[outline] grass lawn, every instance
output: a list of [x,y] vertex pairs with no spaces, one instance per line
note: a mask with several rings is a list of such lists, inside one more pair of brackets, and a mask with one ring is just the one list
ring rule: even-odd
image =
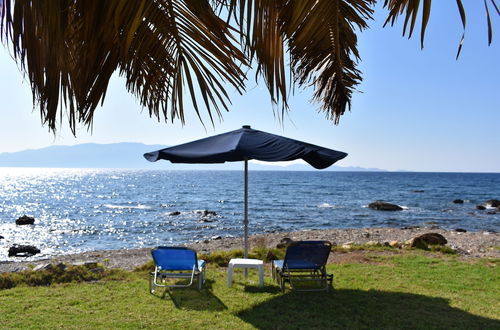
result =
[[258,278],[256,272],[250,271],[250,279],[244,280],[241,269],[236,273],[232,288],[227,288],[226,268],[213,264],[208,267],[206,284],[201,292],[194,289],[157,289],[155,295],[149,294],[147,271],[120,272],[103,280],[92,282],[57,284],[50,286],[21,286],[0,290],[0,328],[53,328],[98,329],[121,328],[226,329],[357,329],[361,328],[398,329],[500,329],[500,282],[498,268],[499,260],[476,260],[472,262],[463,262],[452,256],[429,257],[417,252],[409,252],[402,255],[397,255],[369,252],[363,263],[332,264],[327,268],[335,275],[333,292],[281,292],[278,286],[272,282],[267,269],[264,289],[257,288]]

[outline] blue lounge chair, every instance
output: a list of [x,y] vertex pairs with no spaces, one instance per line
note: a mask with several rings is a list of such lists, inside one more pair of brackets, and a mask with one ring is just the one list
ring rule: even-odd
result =
[[[198,288],[200,290],[206,278],[206,266],[204,260],[198,260],[196,253],[194,250],[184,247],[169,247],[161,246],[155,248],[151,251],[155,266],[155,271],[150,274],[150,292],[154,293],[156,287],[187,287],[191,286],[195,277],[197,277],[198,283]],[[190,280],[188,284],[167,284],[167,279],[188,279]]]
[[[272,263],[272,276],[278,283],[284,293],[286,282],[290,283],[291,288],[300,291],[327,291],[332,287],[333,275],[326,272],[326,265],[332,244],[327,241],[300,241],[292,243],[287,249],[284,260],[274,260]],[[317,282],[321,286],[310,288],[303,285],[307,283],[311,283]],[[296,286],[300,283],[302,285]]]

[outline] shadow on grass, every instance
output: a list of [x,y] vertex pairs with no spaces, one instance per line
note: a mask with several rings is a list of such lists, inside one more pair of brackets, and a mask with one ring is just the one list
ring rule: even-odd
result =
[[263,288],[253,285],[245,285],[244,287],[244,291],[250,293],[266,293],[277,294],[281,292],[280,288],[276,286],[265,285]]
[[[212,293],[212,286],[215,281],[207,279],[203,286],[202,290],[197,290],[197,283],[194,283],[193,286],[186,288],[165,288],[161,294],[161,296],[156,295],[159,299],[165,300],[170,299],[176,308],[186,310],[211,311],[221,311],[227,309],[224,303]],[[161,290],[157,289],[158,294]]]
[[292,292],[281,295],[242,311],[236,315],[244,321],[260,329],[283,329],[306,328],[310,329],[355,328],[412,329],[416,328],[429,329],[439,328],[458,329],[500,329],[500,321],[474,315],[459,309],[451,307],[446,299],[413,294],[381,291],[341,290],[335,290],[331,292]]

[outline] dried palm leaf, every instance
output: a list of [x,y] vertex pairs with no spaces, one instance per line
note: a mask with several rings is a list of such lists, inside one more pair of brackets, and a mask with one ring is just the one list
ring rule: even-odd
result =
[[351,96],[356,87],[362,80],[360,71],[355,68],[360,57],[357,48],[357,38],[355,29],[362,30],[368,27],[367,20],[371,19],[373,1],[339,0],[321,0],[317,1],[287,1],[281,15],[282,28],[289,44],[294,78],[298,84],[303,86],[312,83],[315,89],[314,99],[320,103],[328,118],[333,120],[337,123],[340,117],[350,105]]
[[[360,73],[356,68],[356,63],[359,58],[356,35],[354,31],[355,27],[361,30],[367,27],[366,21],[371,19],[373,0],[304,0],[300,1],[240,0],[230,6],[230,13],[234,14],[234,19],[238,24],[245,51],[249,59],[257,62],[257,74],[261,73],[265,81],[273,101],[282,104],[282,113],[287,107],[287,90],[289,89],[286,77],[290,75],[294,82],[303,87],[313,84],[315,89],[314,99],[320,103],[328,118],[337,122],[349,105],[352,92],[362,79]],[[291,73],[286,73],[285,54],[289,54]]]
[[[385,27],[389,22],[393,25],[398,17],[404,15],[405,17],[405,21],[403,29],[403,36],[406,35],[406,31],[409,23],[410,30],[408,36],[410,39],[416,22],[417,15],[420,9],[420,0],[384,0],[384,7],[388,9],[389,13],[384,25]],[[424,48],[424,40],[427,24],[430,17],[431,7],[432,0],[423,0],[421,30],[421,48]],[[460,54],[464,40],[466,24],[466,15],[462,1],[463,0],[456,0],[457,5],[464,31],[460,40],[456,58],[457,56],[457,60]],[[488,5],[487,0],[483,0],[484,2],[488,28],[488,44],[491,44],[492,40],[492,29],[491,18]],[[500,16],[500,11],[495,1],[496,0],[489,0],[495,8],[498,15]]]
[[86,123],[90,128],[96,107],[103,101],[112,74],[117,70],[127,78],[127,88],[137,96],[143,106],[148,107],[150,114],[164,119],[177,117],[184,121],[183,93],[185,85],[198,115],[199,109],[195,94],[200,93],[210,116],[212,107],[218,115],[222,109],[228,110],[229,97],[225,89],[225,84],[231,84],[240,94],[244,86],[245,75],[240,66],[246,63],[244,56],[230,32],[228,24],[216,15],[206,1],[190,0],[139,0],[135,1],[115,0],[104,1],[96,0],[37,1],[33,0],[4,0],[2,4],[1,34],[12,44],[13,54],[20,63],[30,82],[35,103],[39,105],[43,121],[51,130],[55,130],[57,119],[62,120],[61,99],[66,108],[70,126],[74,134],[77,122]]
[[[65,109],[73,134],[79,122],[91,127],[96,108],[103,103],[111,75],[116,71],[126,78],[126,87],[155,118],[167,120],[179,119],[184,122],[186,94],[201,120],[201,106],[206,109],[211,121],[230,107],[229,87],[242,94],[246,77],[244,72],[252,63],[256,63],[256,73],[264,79],[273,102],[282,106],[281,116],[287,108],[287,100],[291,84],[314,87],[314,97],[328,118],[338,123],[340,117],[350,106],[352,94],[362,78],[357,66],[360,56],[357,47],[357,33],[367,28],[367,23],[372,17],[374,0],[136,0],[132,1],[120,0],[0,0],[0,37],[12,47],[13,55],[30,82],[34,104],[38,104],[43,122],[53,131],[62,120]],[[393,24],[400,15],[405,17],[403,35],[412,36],[420,9],[422,13],[420,40],[422,48],[431,9],[431,0],[418,0],[384,0],[384,7],[390,11],[385,24]],[[488,26],[488,42],[492,42],[492,25],[488,1],[484,0]],[[466,26],[466,15],[461,0],[456,0],[464,30]],[[499,16],[500,12],[494,0],[490,1]],[[460,53],[464,37],[463,33],[457,57]],[[289,66],[285,61],[285,55],[290,57]]]

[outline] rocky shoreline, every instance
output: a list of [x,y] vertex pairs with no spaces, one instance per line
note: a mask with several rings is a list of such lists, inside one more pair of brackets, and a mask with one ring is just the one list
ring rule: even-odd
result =
[[[249,239],[250,247],[260,246],[267,247],[276,247],[285,237],[294,240],[328,240],[335,245],[356,244],[388,244],[396,241],[400,244],[426,233],[437,233],[443,235],[448,241],[447,245],[457,251],[461,258],[500,258],[500,237],[498,233],[486,231],[474,232],[463,232],[430,227],[412,227],[410,228],[367,228],[345,229],[313,230],[307,230],[292,232],[286,232],[251,236]],[[33,261],[24,261],[18,257],[18,261],[0,262],[0,272],[10,272],[21,271],[37,265],[53,262],[61,262],[69,264],[76,264],[88,262],[99,262],[113,268],[133,269],[151,260],[150,252],[151,248],[142,248],[142,249],[95,251],[69,255],[58,255],[48,259]],[[243,245],[243,238],[217,238],[187,245],[200,253],[210,253],[217,250],[224,250],[241,249]],[[331,259],[335,262],[335,256]]]

